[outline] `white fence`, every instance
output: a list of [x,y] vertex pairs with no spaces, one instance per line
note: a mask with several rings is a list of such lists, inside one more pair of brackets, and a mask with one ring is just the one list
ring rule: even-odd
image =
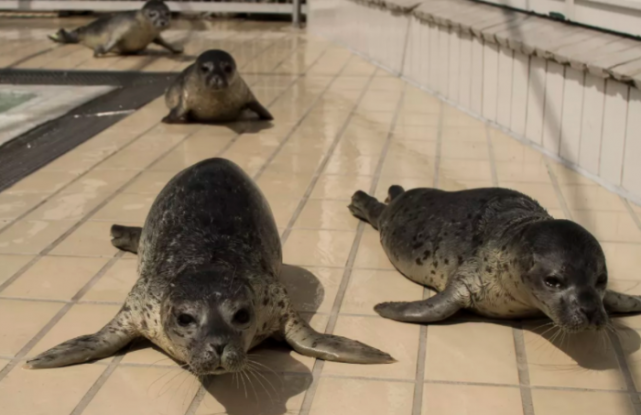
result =
[[556,13],[563,15],[569,21],[641,37],[641,0],[483,0],[487,3],[501,5],[545,15]]

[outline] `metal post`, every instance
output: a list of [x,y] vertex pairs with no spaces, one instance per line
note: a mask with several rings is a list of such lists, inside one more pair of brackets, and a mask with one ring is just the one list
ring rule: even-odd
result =
[[301,27],[301,15],[302,15],[301,11],[302,5],[301,6],[302,0],[293,0],[292,3],[293,6],[292,19],[293,26],[297,28]]

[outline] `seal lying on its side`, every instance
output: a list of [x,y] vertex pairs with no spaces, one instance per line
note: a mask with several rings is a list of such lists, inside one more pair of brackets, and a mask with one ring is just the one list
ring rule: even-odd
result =
[[165,96],[166,104],[171,111],[162,121],[166,123],[211,122],[225,122],[236,121],[244,110],[248,109],[255,113],[263,120],[273,120],[272,116],[267,109],[259,103],[237,70],[236,63],[230,54],[221,50],[210,50],[201,54],[194,63],[186,68],[173,82],[168,89]]
[[369,364],[394,362],[390,355],[354,340],[316,332],[295,311],[279,278],[282,262],[280,239],[270,208],[261,192],[247,175],[235,164],[227,160],[215,158],[203,161],[182,171],[167,184],[153,204],[143,228],[131,228],[114,225],[114,245],[139,254],[139,278],[119,313],[99,332],[69,340],[41,354],[26,364],[30,368],[50,368],[78,363],[110,356],[138,337],[146,337],[179,362],[185,362],[194,374],[201,375],[241,371],[246,367],[248,350],[271,336],[284,338],[298,353],[327,360]]
[[641,312],[641,298],[606,290],[608,276],[604,254],[597,240],[584,228],[569,220],[555,220],[534,200],[516,191],[498,188],[477,189],[453,192],[422,188],[405,191],[399,186],[391,186],[386,206],[362,191],[355,192],[349,208],[353,215],[368,222],[379,231],[382,244],[392,264],[410,280],[433,288],[439,293],[427,300],[412,302],[391,302],[379,304],[374,308],[381,316],[400,321],[426,323],[444,320],[461,309],[468,309],[484,316],[498,318],[520,318],[547,315],[558,326],[570,332],[602,328],[608,324],[607,312]]
[[149,0],[140,11],[128,11],[102,17],[87,25],[68,32],[62,28],[54,35],[47,36],[53,41],[59,43],[79,43],[93,50],[96,57],[113,51],[122,54],[132,54],[142,51],[152,42],[164,47],[173,53],[182,53],[182,49],[166,42],[161,36],[161,32],[168,28],[170,23],[170,11],[166,4],[159,0]]

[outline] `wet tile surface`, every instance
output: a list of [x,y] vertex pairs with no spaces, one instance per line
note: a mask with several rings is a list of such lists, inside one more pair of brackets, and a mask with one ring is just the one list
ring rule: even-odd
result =
[[[512,325],[475,319],[424,327],[381,319],[372,308],[381,301],[414,301],[422,298],[425,291],[395,270],[381,246],[377,232],[353,218],[346,207],[356,189],[385,200],[390,185],[458,190],[499,185],[522,191],[534,197],[556,217],[575,220],[594,233],[605,249],[612,289],[641,295],[641,209],[506,135],[398,79],[336,45],[280,23],[233,21],[207,22],[208,30],[189,31],[186,21],[167,33],[168,40],[186,39],[186,55],[193,56],[211,47],[230,50],[255,94],[277,118],[273,125],[259,128],[247,122],[232,126],[159,124],[167,109],[160,97],[0,194],[0,402],[10,415],[213,414],[272,415],[295,414],[442,415],[633,415],[631,396],[641,388],[641,317],[616,318],[616,323],[630,327],[610,337],[602,333],[571,337],[558,335],[545,321]],[[249,379],[224,375],[204,384],[147,343],[135,343],[120,356],[85,365],[47,371],[22,370],[22,360],[72,337],[97,331],[117,312],[137,278],[135,255],[121,254],[110,244],[109,229],[112,223],[141,227],[155,196],[177,172],[201,160],[220,155],[241,165],[258,183],[270,203],[283,238],[284,281],[295,306],[316,330],[347,336],[390,352],[399,362],[381,367],[315,361],[279,344],[265,344],[250,355],[264,368]],[[93,59],[90,52],[72,44],[53,48],[45,36],[60,25],[79,25],[83,19],[55,20],[0,20],[0,38],[21,44],[10,48],[0,42],[0,67],[177,71],[190,63],[188,59],[155,55]]]

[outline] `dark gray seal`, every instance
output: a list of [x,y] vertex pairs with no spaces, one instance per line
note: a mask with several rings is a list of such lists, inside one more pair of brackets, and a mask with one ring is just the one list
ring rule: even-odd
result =
[[393,265],[410,280],[435,289],[439,293],[429,299],[413,302],[391,302],[379,304],[374,308],[381,316],[400,321],[426,323],[444,320],[461,309],[467,309],[484,316],[496,318],[522,318],[546,315],[559,327],[570,332],[604,328],[608,323],[607,312],[641,312],[641,298],[606,290],[608,275],[604,254],[598,242],[586,229],[571,221],[553,219],[534,199],[515,191],[499,188],[478,189],[450,192],[427,188],[419,188],[405,192],[401,186],[391,186],[386,206],[362,191],[355,192],[349,208],[353,215],[368,222],[379,231],[382,245]]
[[203,375],[242,371],[247,366],[247,351],[271,336],[283,339],[301,354],[328,360],[363,364],[390,363],[394,361],[390,355],[356,341],[337,336],[318,333],[293,309],[283,284],[279,280],[282,262],[280,239],[270,208],[261,192],[247,175],[236,165],[228,160],[215,158],[203,161],[178,173],[162,190],[152,206],[143,228],[113,226],[114,246],[138,253],[140,276],[122,308],[112,321],[95,334],[82,336],[65,342],[43,353],[26,363],[27,368],[51,368],[89,361],[110,356],[138,337],[146,337],[179,362],[184,362],[194,374]]
[[169,27],[171,15],[169,9],[166,4],[159,0],[151,0],[144,4],[143,8],[138,11],[128,11],[102,17],[85,26],[69,31],[61,29],[54,35],[48,37],[56,43],[79,43],[94,50],[95,57],[112,52],[123,54],[132,54],[140,52],[153,42],[167,49],[173,53],[182,53],[182,48],[170,45],[162,38],[161,32]]
[[210,50],[201,54],[195,62],[178,75],[168,89],[165,96],[166,104],[171,111],[162,121],[166,123],[211,122],[225,122],[236,121],[245,110],[250,110],[257,114],[261,120],[273,120],[272,116],[267,109],[259,103],[237,70],[236,62],[230,54],[221,50]]

